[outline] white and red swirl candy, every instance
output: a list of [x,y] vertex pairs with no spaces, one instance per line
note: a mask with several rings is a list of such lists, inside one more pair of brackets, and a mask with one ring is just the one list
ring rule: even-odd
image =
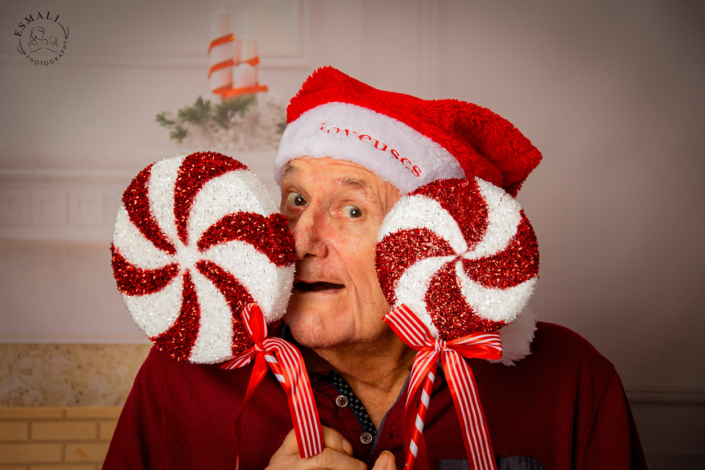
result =
[[241,313],[246,305],[254,302],[260,307],[267,322],[277,321],[283,315],[292,287],[295,257],[293,240],[285,217],[279,213],[275,202],[262,182],[243,164],[232,158],[213,152],[201,152],[162,160],[147,167],[135,177],[123,195],[114,230],[112,249],[112,264],[117,285],[134,320],[159,348],[178,358],[197,363],[216,363],[243,352],[253,345],[242,324]]
[[395,307],[404,304],[426,325],[434,337],[448,341],[474,333],[495,331],[513,321],[530,300],[538,276],[539,258],[536,235],[517,201],[502,189],[479,178],[469,179],[445,179],[432,182],[403,197],[386,216],[378,235],[376,262],[379,281],[389,304]]
[[[532,228],[516,200],[499,188],[479,178],[437,180],[414,191],[400,200],[387,215],[379,232],[376,259],[378,277],[387,301],[394,307],[383,319],[408,346],[418,351],[412,367],[408,390],[403,434],[406,452],[406,468],[412,470],[417,463],[428,469],[423,433],[430,396],[440,360],[447,379],[458,417],[471,470],[497,470],[490,436],[471,369],[463,358],[481,358],[495,360],[502,358],[502,345],[498,329],[513,321],[528,302],[538,276],[538,245]],[[418,389],[424,390],[416,412],[412,407]]]

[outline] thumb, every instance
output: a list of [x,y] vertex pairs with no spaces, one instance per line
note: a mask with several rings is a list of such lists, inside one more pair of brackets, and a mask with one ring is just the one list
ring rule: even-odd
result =
[[396,464],[394,455],[390,451],[386,450],[381,453],[376,462],[372,470],[396,470]]
[[281,456],[298,455],[298,445],[296,437],[295,431],[292,427],[292,430],[288,433],[279,449],[276,451],[275,456]]

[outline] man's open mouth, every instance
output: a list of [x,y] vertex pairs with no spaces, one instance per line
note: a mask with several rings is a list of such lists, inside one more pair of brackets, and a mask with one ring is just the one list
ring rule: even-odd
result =
[[343,289],[346,287],[344,285],[325,282],[319,282],[309,283],[301,281],[294,283],[294,288],[304,292],[316,292],[320,291],[333,290]]

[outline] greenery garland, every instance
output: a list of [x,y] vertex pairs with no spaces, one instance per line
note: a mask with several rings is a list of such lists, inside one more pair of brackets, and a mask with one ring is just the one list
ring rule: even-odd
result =
[[161,126],[169,129],[169,138],[180,144],[189,144],[223,150],[269,150],[275,148],[286,126],[284,106],[270,95],[263,95],[262,100],[252,93],[235,97],[223,99],[213,103],[199,95],[193,105],[183,107],[174,114],[165,111],[157,114],[155,120]]

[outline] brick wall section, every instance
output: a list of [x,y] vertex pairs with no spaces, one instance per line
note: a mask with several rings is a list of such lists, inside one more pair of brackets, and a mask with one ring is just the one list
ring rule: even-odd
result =
[[0,470],[100,470],[105,456],[122,407],[0,407]]

